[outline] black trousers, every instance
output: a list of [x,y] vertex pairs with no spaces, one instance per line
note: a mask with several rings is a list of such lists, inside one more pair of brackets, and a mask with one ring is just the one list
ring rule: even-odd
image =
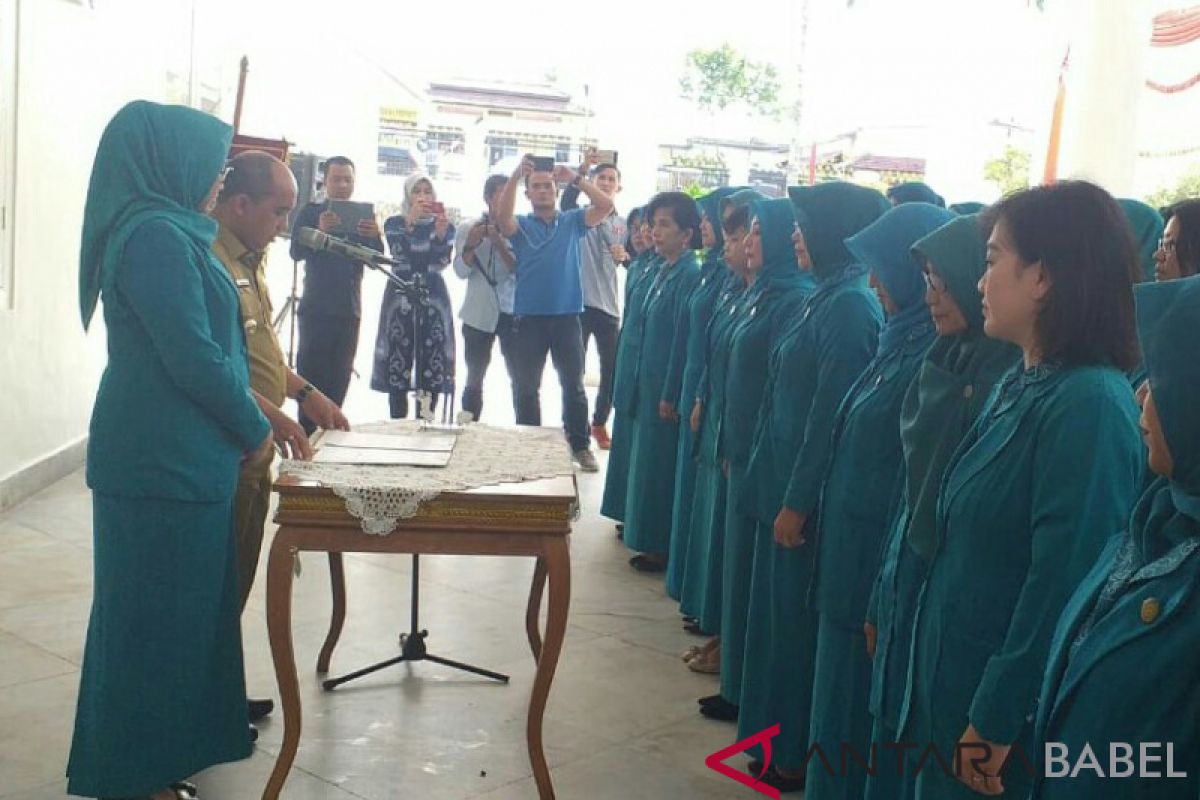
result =
[[516,416],[518,425],[541,425],[541,416],[539,392],[546,358],[548,352],[558,375],[562,393],[563,423],[572,451],[586,449],[590,442],[587,415],[587,399],[583,384],[584,361],[580,315],[567,315],[514,317],[510,352],[516,399]]
[[618,335],[620,319],[596,308],[585,306],[581,321],[585,358],[589,337],[594,339],[600,363],[601,377],[592,419],[592,426],[603,426],[607,424],[612,406],[612,386],[615,367]]
[[[469,412],[475,420],[480,420],[483,404],[483,384],[491,361],[494,342],[499,339],[501,353],[504,359],[511,383],[514,372],[511,361],[510,344],[513,316],[506,314],[500,314],[495,332],[491,333],[463,324],[462,333],[467,374],[465,387],[462,394],[461,405],[463,411]],[[513,393],[514,411],[516,406],[515,383]]]
[[[344,402],[353,370],[353,365],[358,343],[360,321],[357,317],[307,313],[302,312],[297,315],[298,323],[298,345],[296,357],[296,371],[340,407]],[[317,425],[300,411],[299,420],[306,431],[311,434]]]

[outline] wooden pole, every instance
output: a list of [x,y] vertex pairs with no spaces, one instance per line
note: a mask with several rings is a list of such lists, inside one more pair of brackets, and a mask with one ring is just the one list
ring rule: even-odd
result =
[[248,72],[248,57],[242,56],[240,63],[240,67],[238,85],[233,123],[234,135],[238,134],[240,130],[241,117],[243,108],[244,96]]

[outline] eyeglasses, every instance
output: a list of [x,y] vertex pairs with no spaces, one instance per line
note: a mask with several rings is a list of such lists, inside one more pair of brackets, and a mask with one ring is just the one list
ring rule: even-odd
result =
[[939,293],[946,293],[946,286],[942,278],[935,273],[926,270],[923,274],[926,285],[930,290]]
[[1176,251],[1176,247],[1177,243],[1176,240],[1163,237],[1158,240],[1158,247],[1165,252],[1171,253]]

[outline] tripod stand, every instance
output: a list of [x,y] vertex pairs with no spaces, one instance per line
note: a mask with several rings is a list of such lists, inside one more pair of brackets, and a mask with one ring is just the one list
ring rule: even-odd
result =
[[299,297],[297,293],[299,277],[299,261],[293,259],[293,269],[291,289],[288,297],[273,321],[273,327],[277,335],[281,332],[284,319],[288,319],[289,329],[289,340],[287,354],[287,364],[290,369],[295,369],[295,352],[297,328],[297,316]]
[[344,683],[404,662],[429,661],[463,671],[492,679],[507,684],[510,676],[428,653],[425,642],[429,632],[419,628],[419,555],[414,553],[412,559],[411,605],[410,631],[400,635],[399,641],[401,649],[400,655],[361,669],[337,678],[322,681],[322,688],[329,691]]

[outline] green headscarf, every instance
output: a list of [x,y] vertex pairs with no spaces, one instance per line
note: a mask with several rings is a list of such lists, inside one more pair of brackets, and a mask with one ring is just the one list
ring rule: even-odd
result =
[[948,206],[949,210],[959,215],[977,214],[985,210],[987,206],[985,204],[975,201],[963,201],[965,202],[955,203]]
[[905,399],[901,417],[901,434],[906,458],[906,505],[908,512],[906,538],[912,549],[928,561],[936,548],[936,508],[941,481],[952,456],[981,409],[993,386],[1021,355],[1018,347],[984,336],[981,298],[976,286],[985,269],[985,243],[977,214],[956,218],[916,242],[911,250],[919,263],[929,262],[967,321],[968,331],[956,336],[937,337]]
[[207,251],[217,235],[217,222],[198,210],[226,161],[233,134],[231,127],[214,117],[184,106],[166,106],[146,101],[135,101],[122,108],[107,125],[97,149],[86,201],[80,253],[80,312],[85,329],[91,321],[102,286],[108,285],[130,237],[142,224],[152,219],[167,219]]
[[1174,466],[1171,478],[1160,477],[1145,492],[1133,511],[1130,532],[1143,565],[1158,559],[1186,540],[1200,536],[1200,360],[1196,356],[1192,338],[1200,328],[1200,275],[1174,281],[1142,284],[1135,289],[1138,330],[1155,407]]
[[718,215],[719,219],[723,219],[727,208],[731,206],[736,207],[746,206],[759,199],[766,199],[766,196],[757,190],[749,188],[742,188],[721,199],[719,203]]
[[813,263],[812,273],[822,282],[839,273],[855,261],[844,241],[876,220],[891,207],[887,199],[874,189],[838,181],[803,187],[788,187],[789,196],[796,208],[796,217],[804,234],[806,246]]
[[1162,217],[1158,211],[1146,204],[1134,199],[1123,198],[1117,199],[1131,227],[1142,271],[1141,281],[1154,281],[1156,263],[1154,257],[1165,228],[1165,224]]

